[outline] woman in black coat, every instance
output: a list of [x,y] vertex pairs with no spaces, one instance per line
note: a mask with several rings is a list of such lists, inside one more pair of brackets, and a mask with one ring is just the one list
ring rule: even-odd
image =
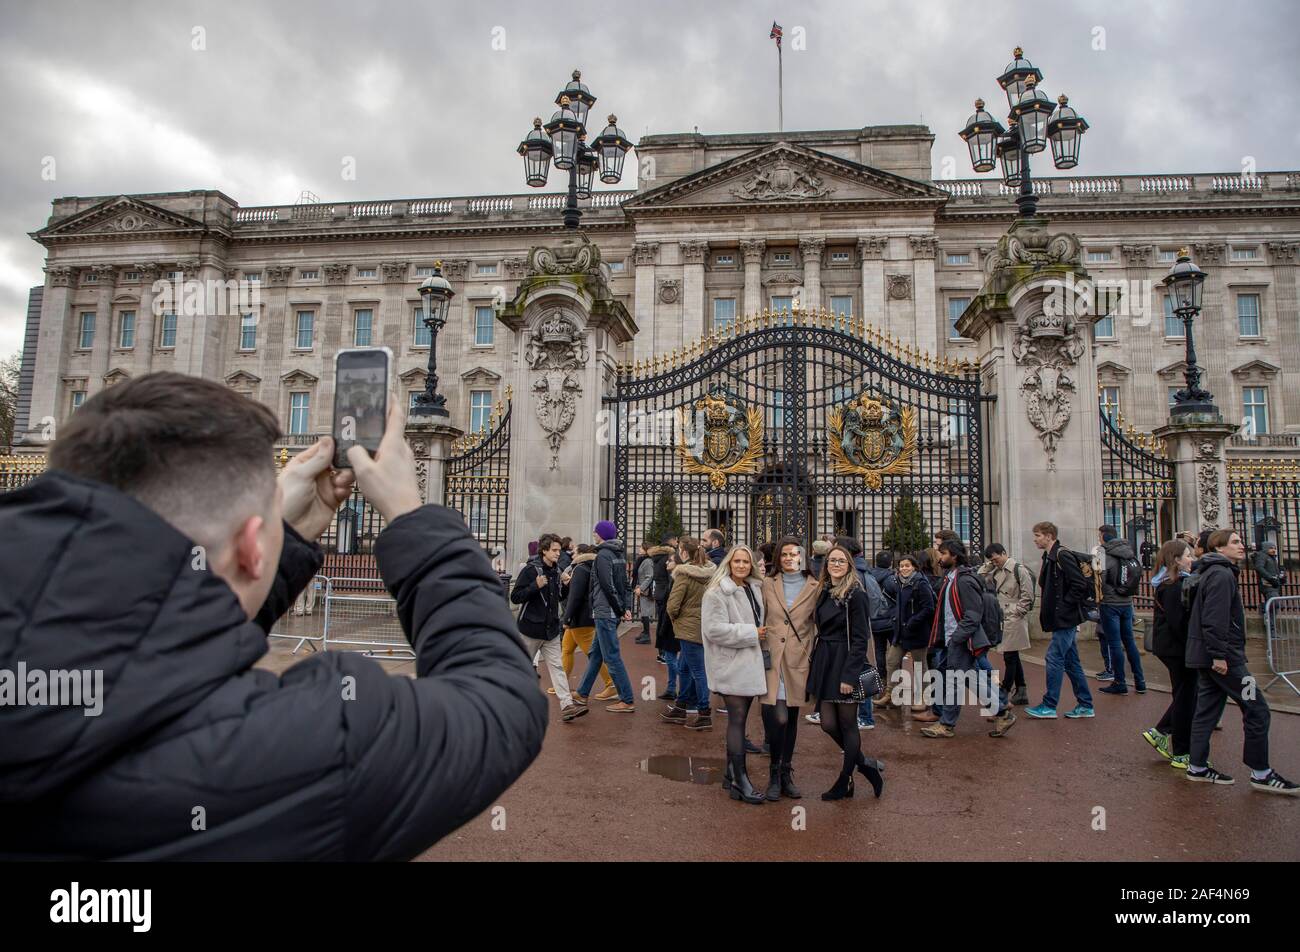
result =
[[924,706],[919,704],[921,684],[917,676],[925,659],[936,604],[934,592],[926,576],[920,571],[915,556],[903,556],[898,561],[896,575],[887,580],[890,592],[895,600],[894,626],[887,655],[887,691],[892,692],[896,674],[910,655],[914,663],[913,668],[905,672],[911,689],[900,709],[905,719],[910,710],[917,720],[929,722],[937,719],[932,712],[924,712]]
[[1163,570],[1162,581],[1155,591],[1153,639],[1153,651],[1170,673],[1172,693],[1171,701],[1157,726],[1143,732],[1143,737],[1175,767],[1186,770],[1189,751],[1191,723],[1195,709],[1197,690],[1197,671],[1185,665],[1185,654],[1189,619],[1182,606],[1182,590],[1185,579],[1189,576],[1193,560],[1191,548],[1180,539],[1163,544],[1158,556],[1158,571]]
[[843,751],[842,769],[833,787],[821,796],[823,800],[836,800],[853,796],[853,772],[858,769],[869,780],[877,798],[883,789],[883,777],[873,762],[863,756],[857,718],[859,701],[852,697],[866,662],[871,638],[867,597],[853,563],[853,555],[836,543],[826,555],[820,580],[821,589],[815,614],[817,634],[810,666],[807,696],[817,701],[821,727]]

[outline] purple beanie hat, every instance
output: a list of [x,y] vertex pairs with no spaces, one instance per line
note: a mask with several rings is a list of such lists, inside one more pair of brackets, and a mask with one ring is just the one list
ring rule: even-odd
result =
[[602,520],[597,523],[594,528],[594,532],[604,541],[608,541],[617,537],[617,529],[613,522],[606,520]]

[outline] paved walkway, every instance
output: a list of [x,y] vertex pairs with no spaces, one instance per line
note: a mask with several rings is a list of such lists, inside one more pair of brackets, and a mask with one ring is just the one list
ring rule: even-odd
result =
[[[1241,757],[1241,719],[1231,707],[1214,741],[1214,763],[1239,779],[1233,788],[1189,784],[1139,737],[1141,729],[1157,722],[1169,696],[1154,692],[1141,696],[1096,696],[1098,717],[1088,721],[1032,721],[1022,715],[1008,737],[993,740],[975,711],[964,711],[954,740],[927,739],[892,715],[880,715],[875,730],[863,734],[864,751],[886,762],[884,797],[876,801],[862,782],[852,800],[828,803],[818,799],[838,771],[838,751],[820,729],[801,721],[795,764],[804,799],[753,806],[729,800],[716,782],[723,755],[725,716],[716,716],[714,731],[700,734],[660,722],[662,702],[639,700],[635,715],[608,715],[600,704],[572,724],[561,723],[555,699],[545,745],[536,762],[496,804],[505,811],[486,811],[424,854],[421,859],[526,860],[981,859],[1300,860],[1300,800],[1264,795],[1249,789]],[[1271,739],[1275,765],[1288,776],[1300,777],[1300,716],[1274,717]],[[621,644],[636,684],[651,677],[658,689],[664,673],[651,647],[634,645],[630,627]],[[279,671],[296,661],[290,642],[276,640],[260,665]],[[1033,701],[1042,697],[1043,669],[1034,663],[1027,667]],[[765,783],[767,758],[749,757],[751,777]],[[762,730],[756,706],[748,725],[749,737],[761,741]],[[395,673],[410,673],[410,664],[388,664]]]

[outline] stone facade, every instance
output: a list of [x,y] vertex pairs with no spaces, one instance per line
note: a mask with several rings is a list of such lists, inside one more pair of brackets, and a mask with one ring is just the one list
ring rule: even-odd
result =
[[[335,351],[359,340],[392,348],[403,391],[421,390],[428,349],[417,340],[417,287],[437,259],[456,292],[449,321],[439,338],[439,375],[454,427],[470,430],[472,407],[495,404],[529,361],[501,316],[530,274],[535,248],[557,248],[566,237],[558,219],[563,197],[554,193],[243,208],[219,191],[57,199],[47,226],[31,234],[49,250],[39,309],[33,309],[24,365],[23,446],[41,446],[41,421],[63,421],[77,401],[120,379],[167,368],[220,380],[274,408],[298,444],[330,426]],[[980,292],[1015,209],[998,180],[930,181],[932,134],[920,125],[842,131],[718,136],[658,135],[640,141],[636,191],[599,193],[584,205],[583,231],[600,248],[600,278],[634,323],[631,340],[588,342],[617,361],[641,360],[686,346],[731,316],[784,305],[846,309],[905,344],[950,359],[977,359],[977,344],[957,338],[950,322]],[[1300,172],[1251,176],[1206,174],[1040,179],[1041,210],[1056,231],[1077,234],[1086,273],[1122,289],[1125,308],[1094,327],[1097,378],[1130,422],[1147,431],[1164,422],[1169,390],[1180,386],[1183,342],[1166,334],[1159,281],[1172,264],[1171,253],[1185,244],[1210,275],[1197,340],[1207,385],[1230,421],[1241,419],[1246,388],[1267,401],[1268,431],[1251,444],[1234,435],[1228,453],[1294,453],[1300,437],[1300,317],[1296,272],[1300,233]],[[216,306],[186,307],[186,290],[229,289]],[[176,290],[170,318],[157,305],[161,278]]]

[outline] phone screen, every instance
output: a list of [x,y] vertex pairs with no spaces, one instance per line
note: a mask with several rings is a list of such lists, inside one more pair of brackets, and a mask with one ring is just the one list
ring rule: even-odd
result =
[[361,445],[373,455],[382,440],[386,424],[390,354],[386,348],[343,350],[336,357],[336,381],[333,435],[336,445],[335,468],[349,468],[346,452],[352,445]]

